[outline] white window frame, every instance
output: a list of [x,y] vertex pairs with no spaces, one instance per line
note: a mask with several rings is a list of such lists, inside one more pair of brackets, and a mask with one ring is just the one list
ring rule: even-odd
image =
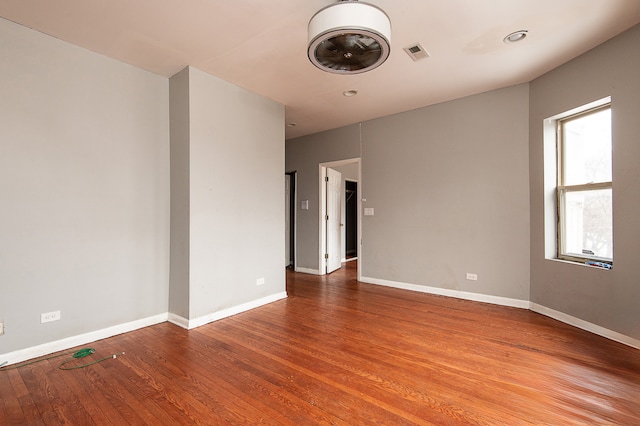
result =
[[613,258],[604,258],[593,255],[581,253],[567,253],[565,249],[565,242],[563,241],[564,229],[566,228],[564,207],[566,194],[584,191],[591,191],[607,189],[613,190],[613,186],[612,181],[603,182],[587,183],[576,185],[564,185],[564,162],[565,156],[564,133],[563,129],[565,123],[605,110],[611,110],[611,103],[610,98],[606,98],[606,102],[593,106],[588,106],[581,110],[569,112],[556,120],[556,141],[557,151],[556,155],[557,161],[556,203],[557,223],[557,258],[563,260],[583,263],[587,261],[603,262],[613,264]]

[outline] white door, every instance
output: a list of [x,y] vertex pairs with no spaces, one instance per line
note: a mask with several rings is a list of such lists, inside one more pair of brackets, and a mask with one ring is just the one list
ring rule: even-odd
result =
[[341,185],[342,178],[340,172],[327,167],[326,172],[326,226],[326,273],[331,273],[341,267],[341,196],[342,198]]

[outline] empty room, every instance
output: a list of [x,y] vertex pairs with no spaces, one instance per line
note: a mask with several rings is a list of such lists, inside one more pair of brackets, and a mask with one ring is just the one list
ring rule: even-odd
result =
[[636,259],[640,237],[640,119],[640,2],[626,0],[358,1],[160,1],[3,0],[0,11],[0,424],[640,424],[640,265]]

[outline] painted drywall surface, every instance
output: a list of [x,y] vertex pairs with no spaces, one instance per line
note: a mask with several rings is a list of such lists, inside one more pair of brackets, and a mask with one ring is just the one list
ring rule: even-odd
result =
[[[276,103],[193,68],[189,68],[190,128],[190,306],[189,319],[198,318],[221,310],[285,291],[285,269],[282,264],[285,231],[284,192],[284,107]],[[264,285],[256,285],[258,278],[264,278]]]
[[[638,259],[638,248],[640,240],[640,190],[638,186],[640,179],[640,144],[638,140],[640,133],[640,80],[638,72],[640,68],[640,26],[636,26],[598,47],[533,81],[530,90],[530,177],[531,199],[531,301],[636,339],[640,339],[640,271]],[[608,96],[612,96],[614,270],[607,271],[545,258],[544,219],[545,204],[543,130],[543,119]]]
[[170,90],[169,94],[170,112],[170,161],[171,191],[170,272],[169,311],[185,319],[189,319],[189,253],[190,200],[189,159],[189,110],[189,69],[187,67],[170,78],[169,82]]
[[[360,157],[360,130],[359,125],[352,125],[303,137],[287,140],[286,145],[286,171],[297,171],[297,183],[296,230],[296,267],[318,271],[319,265],[319,164],[322,163]],[[310,205],[308,210],[301,209],[301,203],[307,199]]]
[[[168,80],[0,19],[0,94],[0,200],[0,318],[5,324],[5,335],[0,337],[0,353],[18,350],[167,312],[169,276],[169,133]],[[40,325],[40,314],[61,310],[61,320]]]
[[[362,225],[363,277],[525,300],[529,298],[528,89],[528,85],[519,85],[362,123],[362,158],[363,208],[374,208],[374,216],[363,216]],[[478,274],[478,281],[466,280],[466,272]]]

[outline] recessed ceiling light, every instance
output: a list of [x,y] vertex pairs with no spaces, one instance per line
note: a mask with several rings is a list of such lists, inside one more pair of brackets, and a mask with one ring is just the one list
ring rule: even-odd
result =
[[504,43],[513,43],[518,42],[526,38],[528,31],[526,30],[521,30],[514,32],[506,36],[503,40]]
[[343,92],[343,95],[346,97],[351,97],[357,95],[358,92],[355,90],[347,90]]

